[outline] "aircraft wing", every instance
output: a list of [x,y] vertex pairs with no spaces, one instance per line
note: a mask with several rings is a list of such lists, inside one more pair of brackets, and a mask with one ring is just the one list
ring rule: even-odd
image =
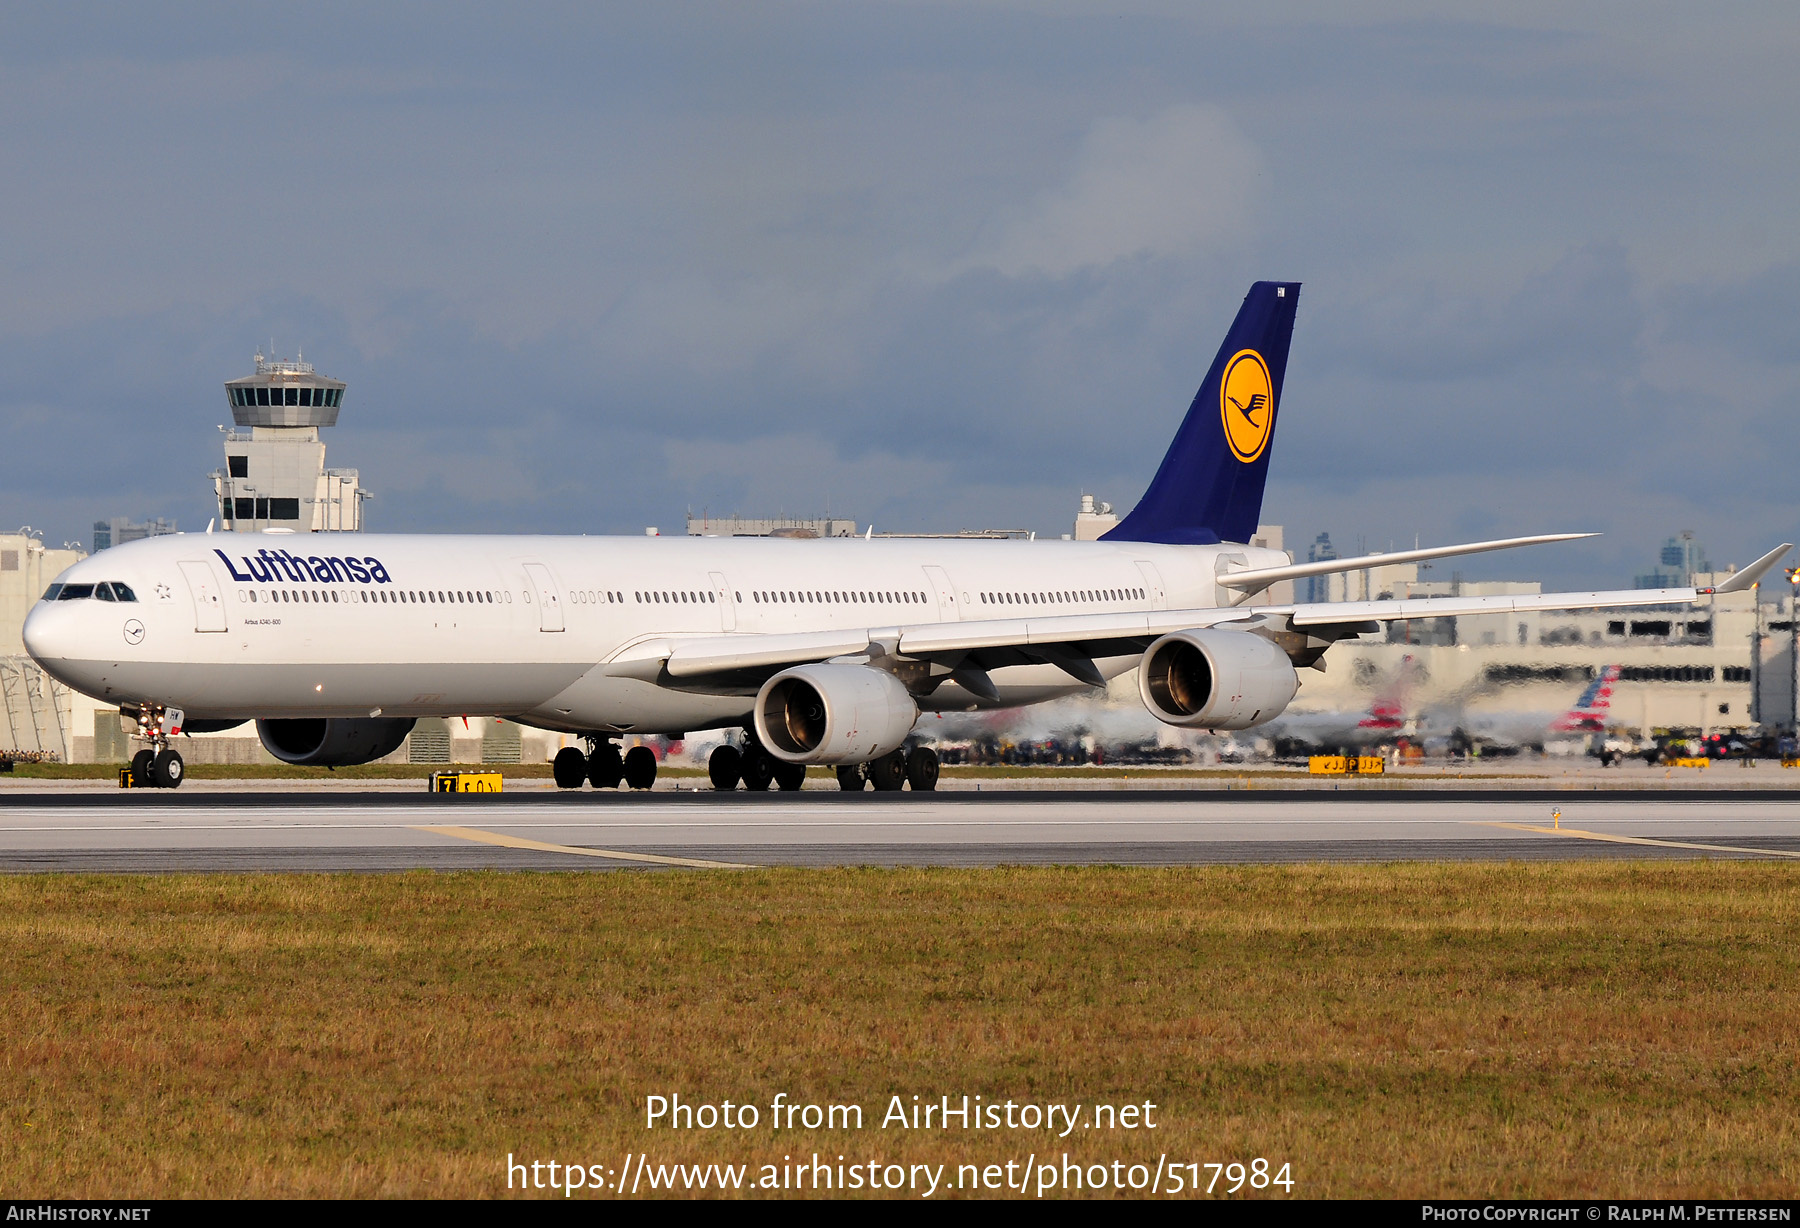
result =
[[1278,608],[1288,614],[1294,626],[1310,626],[1362,621],[1402,621],[1407,619],[1492,613],[1588,609],[1692,603],[1711,591],[1691,587],[1647,590],[1625,590],[1474,597],[1441,597],[1305,604]]
[[1234,625],[1246,631],[1307,635],[1304,629],[1317,627],[1322,644],[1367,630],[1382,622],[1469,614],[1686,604],[1713,590],[1674,588],[1474,597],[1443,597],[1352,602],[1060,615],[1033,618],[944,622],[774,635],[743,633],[698,637],[649,639],[624,649],[603,665],[604,673],[678,687],[751,686],[787,667],[837,658],[888,655],[931,662],[952,669],[986,670],[1016,664],[1055,664],[1082,681],[1097,684],[1103,680],[1093,660],[1140,652],[1161,636],[1185,630]]

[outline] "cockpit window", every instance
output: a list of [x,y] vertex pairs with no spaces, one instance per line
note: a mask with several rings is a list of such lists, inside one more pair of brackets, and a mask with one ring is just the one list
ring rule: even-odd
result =
[[110,602],[116,601],[110,582],[99,582],[95,587],[95,597],[99,600]]
[[84,599],[92,597],[95,585],[91,584],[78,584],[70,583],[63,586],[58,599],[62,601],[68,601]]
[[62,583],[52,583],[47,588],[41,600],[48,602],[57,600],[60,592],[63,587]]
[[113,582],[112,586],[118,601],[123,602],[136,602],[137,599],[134,592],[124,582]]

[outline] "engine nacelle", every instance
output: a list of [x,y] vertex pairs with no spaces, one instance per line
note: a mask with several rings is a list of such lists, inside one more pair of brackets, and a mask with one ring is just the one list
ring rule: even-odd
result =
[[416,723],[414,718],[303,718],[299,719],[259,719],[256,723],[258,735],[266,749],[277,759],[288,764],[311,766],[349,766],[372,762],[396,751]]
[[918,706],[903,684],[892,674],[868,666],[813,664],[788,669],[769,679],[758,693],[753,718],[760,742],[773,756],[791,763],[851,764],[870,761],[901,748],[918,718]]
[[1153,643],[1141,659],[1139,679],[1141,698],[1151,713],[1163,722],[1180,727],[1239,730],[1273,719],[1283,711],[1298,689],[1298,676],[1287,655],[1270,640],[1246,632],[1201,629],[1172,633]]

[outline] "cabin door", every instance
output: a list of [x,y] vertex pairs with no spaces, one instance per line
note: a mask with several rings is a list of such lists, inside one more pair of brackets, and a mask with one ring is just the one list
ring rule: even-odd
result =
[[959,621],[961,616],[954,589],[944,569],[936,566],[924,566],[923,570],[931,586],[938,609],[940,621]]
[[563,632],[565,625],[559,590],[547,567],[538,563],[524,563],[523,568],[540,611],[540,629],[545,632]]
[[713,572],[709,575],[720,614],[722,632],[732,632],[736,630],[735,606],[732,591],[723,573]]
[[1145,582],[1146,592],[1153,610],[1163,610],[1168,608],[1167,593],[1158,569],[1150,562],[1136,559],[1135,563]]
[[211,566],[203,560],[185,560],[179,562],[179,567],[188,584],[195,611],[197,632],[223,632],[227,630],[226,616],[222,596],[221,587]]

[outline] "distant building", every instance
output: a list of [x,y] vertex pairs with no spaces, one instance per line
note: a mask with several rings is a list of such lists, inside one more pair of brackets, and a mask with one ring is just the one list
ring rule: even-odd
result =
[[1119,519],[1110,503],[1097,501],[1092,494],[1082,494],[1074,525],[1073,538],[1078,541],[1097,540],[1105,533],[1117,525]]
[[[1289,605],[1295,601],[1295,583],[1289,579],[1276,583],[1246,604]],[[1259,525],[1248,545],[1285,552],[1283,525]]]
[[327,469],[320,429],[336,425],[347,384],[317,375],[313,366],[298,359],[292,362],[270,360],[257,353],[253,375],[226,382],[226,390],[235,425],[225,436],[226,467],[211,474],[223,526],[229,531],[247,532],[286,528],[297,532],[358,531],[364,527],[363,502],[368,498],[355,469]]
[[1713,571],[1705,556],[1704,547],[1696,540],[1692,532],[1685,531],[1666,540],[1659,553],[1659,565],[1654,571],[1634,577],[1634,587],[1642,589],[1685,587],[1692,586],[1694,575]]
[[690,512],[686,521],[688,536],[750,537],[793,537],[812,538],[857,536],[857,526],[855,520],[834,518],[742,517],[735,515],[728,517],[693,516]]
[[[1307,562],[1312,563],[1337,560],[1340,556],[1330,539],[1328,532],[1320,532],[1308,550]],[[1329,590],[1330,576],[1313,576],[1303,580],[1306,601],[1315,603],[1330,600]]]
[[13,533],[0,533],[0,753],[51,756],[67,762],[73,753],[72,732],[75,726],[76,695],[43,672],[25,653],[21,631],[26,615],[55,576],[87,555],[74,545],[49,550],[35,533],[25,528]]
[[93,551],[97,553],[113,546],[150,537],[173,534],[177,531],[175,520],[158,517],[144,522],[134,522],[126,517],[114,517],[108,520],[93,522]]

